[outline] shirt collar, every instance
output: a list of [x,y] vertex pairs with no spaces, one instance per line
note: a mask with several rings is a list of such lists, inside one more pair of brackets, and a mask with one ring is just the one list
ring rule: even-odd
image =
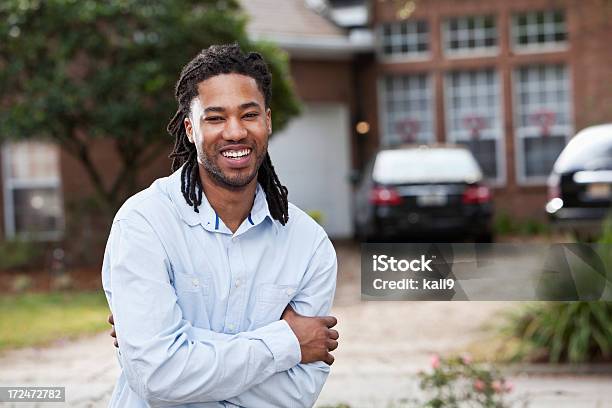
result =
[[[208,201],[204,192],[202,195],[202,204],[198,207],[199,213],[195,212],[192,206],[187,203],[181,191],[181,178],[182,166],[169,177],[168,191],[174,204],[177,209],[182,220],[190,226],[194,226],[200,224],[206,229],[212,231],[219,231],[221,222],[217,214]],[[274,220],[269,210],[265,193],[261,185],[258,183],[256,188],[255,199],[250,213],[247,218],[250,226],[254,226],[264,222],[267,217],[272,224],[276,232],[278,232],[278,221]]]

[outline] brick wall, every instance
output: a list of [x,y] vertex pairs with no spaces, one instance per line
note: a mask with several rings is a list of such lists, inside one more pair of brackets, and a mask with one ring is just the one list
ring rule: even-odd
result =
[[[612,2],[605,0],[460,0],[419,0],[410,18],[428,20],[430,28],[430,49],[431,57],[423,61],[407,63],[381,63],[377,65],[377,77],[387,74],[429,73],[433,75],[435,92],[436,140],[442,142],[446,140],[443,78],[446,72],[460,69],[495,68],[499,75],[502,94],[504,143],[506,158],[506,184],[495,191],[497,207],[519,218],[543,218],[547,189],[543,186],[529,186],[519,185],[516,180],[514,130],[514,108],[512,98],[512,73],[515,67],[540,63],[562,63],[569,67],[571,87],[573,95],[573,120],[576,130],[598,123],[612,122],[612,54],[610,46],[612,35]],[[569,36],[569,46],[563,51],[541,53],[515,54],[510,46],[509,27],[511,14],[518,11],[561,9],[565,10]],[[495,56],[475,58],[449,59],[444,56],[441,47],[441,23],[446,17],[476,15],[494,14],[497,19],[499,53]],[[398,20],[394,1],[375,1],[373,11],[374,23]]]

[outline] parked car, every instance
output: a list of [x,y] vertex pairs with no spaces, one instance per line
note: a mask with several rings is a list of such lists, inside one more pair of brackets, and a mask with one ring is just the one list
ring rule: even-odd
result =
[[603,219],[609,214],[612,204],[612,124],[607,124],[587,128],[581,131],[571,139],[554,164],[553,170],[548,180],[548,201],[545,208],[555,228],[559,230],[572,232],[580,239],[590,239],[595,237],[600,233]]
[[452,235],[456,238],[465,238],[478,242],[492,242],[492,216],[493,210],[491,190],[485,185],[480,167],[470,151],[463,147],[448,145],[424,145],[420,146],[403,146],[378,151],[366,168],[356,192],[355,227],[357,238],[362,241],[404,238],[430,240],[437,237],[444,239]]

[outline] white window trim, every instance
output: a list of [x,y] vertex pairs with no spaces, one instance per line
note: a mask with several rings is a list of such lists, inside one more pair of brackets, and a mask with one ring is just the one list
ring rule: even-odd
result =
[[389,56],[391,55],[385,55],[382,53],[377,54],[377,58],[379,62],[384,64],[403,63],[410,63],[425,62],[430,61],[433,55],[429,52],[416,55],[407,55],[405,54]]
[[[494,137],[490,135],[484,134],[479,138],[486,140],[496,140],[496,149],[497,177],[493,179],[485,176],[485,180],[494,187],[501,187],[505,186],[507,182],[506,166],[505,143],[506,137],[504,130],[503,123],[504,101],[502,93],[501,74],[496,68],[484,68],[486,69],[466,70],[459,71],[478,71],[492,69],[495,73],[497,79],[496,84],[496,93],[498,100],[498,114],[499,120],[496,127],[492,129],[493,133],[497,133],[499,137]],[[469,130],[461,131],[452,131],[450,125],[452,122],[450,112],[452,93],[448,91],[450,87],[449,75],[456,71],[447,71],[444,75],[444,99],[445,107],[444,118],[446,125],[447,142],[456,143],[460,143],[469,139],[469,135],[465,138],[457,138],[456,134],[468,134]]]
[[[435,79],[432,73],[428,72],[417,72],[419,73],[403,74],[381,74],[377,79],[377,95],[378,101],[377,105],[378,111],[378,119],[382,133],[379,138],[379,146],[385,148],[396,146],[389,138],[390,133],[387,126],[386,95],[385,79],[389,76],[400,76],[425,75],[429,94],[431,118],[431,133],[432,137],[431,144],[436,142],[436,130],[435,93]],[[414,143],[422,143],[418,141]]]
[[[524,142],[524,138],[539,136],[541,128],[535,126],[525,127],[520,127],[520,116],[522,112],[520,108],[520,99],[518,93],[518,87],[516,86],[518,78],[517,71],[522,68],[531,66],[544,65],[548,65],[553,66],[561,64],[536,64],[517,65],[511,72],[512,98],[514,122],[515,164],[515,174],[518,186],[543,186],[547,184],[548,175],[540,176],[533,176],[529,177],[525,175],[525,156],[523,152]],[[574,120],[575,114],[575,109],[573,97],[573,89],[572,72],[569,64],[563,64],[567,72],[568,92],[568,116],[571,123],[564,125],[553,125],[551,128],[551,133],[565,133],[565,143],[567,144],[575,132]]]
[[[500,39],[498,23],[496,15],[492,15],[486,14],[487,15],[482,15],[450,17],[444,19],[440,25],[441,33],[441,39],[442,43],[441,46],[443,53],[446,58],[453,59],[476,58],[497,57],[500,53],[500,48],[499,43]],[[493,17],[495,23],[496,41],[496,46],[487,47],[465,48],[466,49],[453,50],[449,48],[450,38],[449,20],[453,18],[463,18],[486,17],[489,16]]]
[[527,46],[519,46],[514,43],[514,39],[511,40],[512,51],[516,54],[521,55],[528,55],[542,53],[549,53],[564,52],[569,50],[569,44],[567,41],[563,42],[551,43],[535,44],[531,44]]
[[[30,234],[16,233],[14,199],[14,192],[16,189],[37,188],[58,188],[61,192],[62,188],[61,179],[41,179],[34,181],[20,181],[12,180],[9,174],[11,173],[9,151],[8,152],[8,142],[0,146],[2,153],[2,179],[3,193],[4,215],[4,234],[6,239],[23,239],[31,241],[58,241],[62,239],[65,231],[65,216],[61,217],[58,231],[44,231]],[[60,194],[60,204],[63,209],[63,198]]]
[[[513,13],[510,18],[510,44],[512,51],[518,54],[527,54],[546,53],[563,52],[569,50],[569,40],[555,42],[533,43],[525,45],[521,45],[517,43],[518,33],[518,26],[516,22],[518,14],[536,13],[538,12],[557,11],[555,10],[532,10],[530,11]],[[567,27],[567,14],[566,10],[562,10],[566,19],[564,24],[566,29],[566,37],[570,36]]]

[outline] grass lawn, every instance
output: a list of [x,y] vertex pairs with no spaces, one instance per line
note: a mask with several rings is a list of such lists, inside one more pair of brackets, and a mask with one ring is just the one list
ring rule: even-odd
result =
[[10,348],[39,345],[47,343],[58,339],[73,338],[83,334],[94,333],[111,327],[106,321],[109,312],[105,296],[101,290],[93,292],[78,292],[34,293],[14,295],[0,295],[0,351]]

